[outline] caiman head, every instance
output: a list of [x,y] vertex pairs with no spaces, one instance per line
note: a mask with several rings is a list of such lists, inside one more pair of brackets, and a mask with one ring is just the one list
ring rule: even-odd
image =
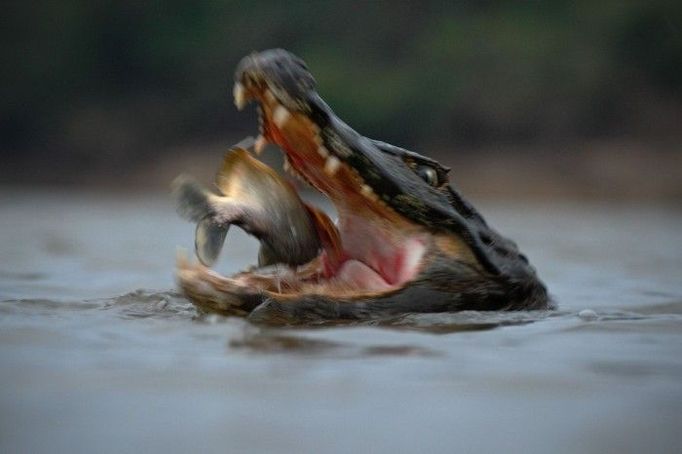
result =
[[303,323],[324,320],[364,319],[413,312],[438,312],[466,310],[541,309],[550,305],[546,290],[526,258],[513,243],[490,228],[480,214],[451,187],[448,181],[448,169],[434,160],[416,153],[362,136],[337,117],[316,92],[316,82],[303,61],[287,51],[276,49],[248,55],[238,65],[235,76],[234,101],[239,109],[252,100],[258,103],[260,131],[255,147],[260,150],[266,143],[278,144],[285,156],[285,166],[330,199],[336,207],[338,221],[331,234],[322,232],[321,253],[308,264],[295,268],[284,266],[258,268],[226,278],[204,267],[179,261],[178,281],[184,293],[199,307],[228,314],[248,315],[255,321],[274,323]]

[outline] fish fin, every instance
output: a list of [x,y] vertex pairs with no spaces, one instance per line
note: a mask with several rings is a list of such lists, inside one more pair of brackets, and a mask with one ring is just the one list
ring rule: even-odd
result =
[[216,176],[215,185],[225,196],[242,197],[248,195],[253,191],[253,185],[263,186],[260,182],[268,180],[276,182],[285,187],[287,182],[282,178],[271,168],[256,158],[244,148],[235,147],[231,149],[225,155],[220,170]]
[[215,263],[222,249],[229,228],[229,224],[225,225],[220,225],[215,223],[209,215],[197,223],[195,234],[195,249],[197,257],[202,264],[209,267]]

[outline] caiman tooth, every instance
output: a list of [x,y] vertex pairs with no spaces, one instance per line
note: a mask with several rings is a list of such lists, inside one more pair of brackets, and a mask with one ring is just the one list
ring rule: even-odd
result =
[[242,110],[246,106],[247,102],[247,95],[245,87],[241,83],[235,82],[233,89],[233,93],[234,103],[238,110]]
[[324,168],[324,172],[330,176],[334,176],[338,170],[340,166],[341,163],[340,163],[339,159],[334,156],[328,156],[325,162]]
[[272,92],[268,89],[265,89],[263,96],[264,96],[265,100],[271,103],[275,103],[276,102],[276,98]]
[[323,144],[323,139],[321,135],[320,134],[320,129],[316,124],[312,124],[311,127],[313,130],[313,140],[317,146],[322,146]]
[[265,148],[268,143],[267,139],[262,135],[259,135],[256,140],[254,144],[254,150],[257,155],[260,155]]
[[324,146],[320,145],[317,149],[319,155],[326,159],[329,155],[329,151]]
[[290,173],[291,169],[291,166],[288,160],[288,159],[285,158],[283,162],[283,169],[288,173]]
[[374,193],[371,187],[365,184],[362,184],[360,190],[361,194],[367,198],[370,199],[374,199],[375,197]]
[[294,171],[296,178],[301,182],[310,187],[311,185],[309,181],[301,174],[297,171]]
[[275,106],[273,113],[273,118],[274,122],[279,128],[283,128],[288,121],[291,115],[289,111],[282,105]]
[[247,150],[253,147],[255,143],[255,142],[252,136],[248,136],[243,139],[232,146],[231,149],[240,149]]

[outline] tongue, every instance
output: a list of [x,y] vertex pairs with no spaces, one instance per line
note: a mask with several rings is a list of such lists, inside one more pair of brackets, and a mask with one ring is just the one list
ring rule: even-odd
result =
[[355,260],[348,260],[344,262],[335,278],[347,285],[357,288],[362,288],[363,290],[378,291],[388,290],[392,287],[375,271],[362,262]]

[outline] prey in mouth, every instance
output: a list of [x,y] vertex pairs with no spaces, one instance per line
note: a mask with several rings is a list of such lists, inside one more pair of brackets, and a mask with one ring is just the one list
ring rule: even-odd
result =
[[[266,249],[283,249],[265,264],[232,276],[222,276],[203,265],[179,259],[177,276],[180,288],[198,307],[209,311],[248,316],[254,321],[278,324],[310,323],[333,320],[361,320],[413,312],[439,312],[469,309],[480,310],[544,308],[550,305],[546,290],[516,245],[491,229],[477,211],[448,184],[448,169],[420,154],[361,136],[335,115],[316,91],[314,79],[303,61],[285,50],[275,49],[246,56],[237,67],[233,92],[235,105],[241,110],[250,101],[258,105],[259,134],[253,147],[257,153],[270,142],[282,149],[286,169],[329,198],[335,207],[339,218],[335,224],[320,210],[303,203],[304,209],[287,208],[309,219],[310,234],[290,241],[290,249],[278,247],[300,229],[281,228],[276,237],[263,219],[290,219],[280,213],[285,202],[270,203],[271,212],[260,210],[262,220],[255,215],[224,220],[251,228]],[[313,252],[310,259],[301,264],[301,254],[286,254],[295,248]]]

